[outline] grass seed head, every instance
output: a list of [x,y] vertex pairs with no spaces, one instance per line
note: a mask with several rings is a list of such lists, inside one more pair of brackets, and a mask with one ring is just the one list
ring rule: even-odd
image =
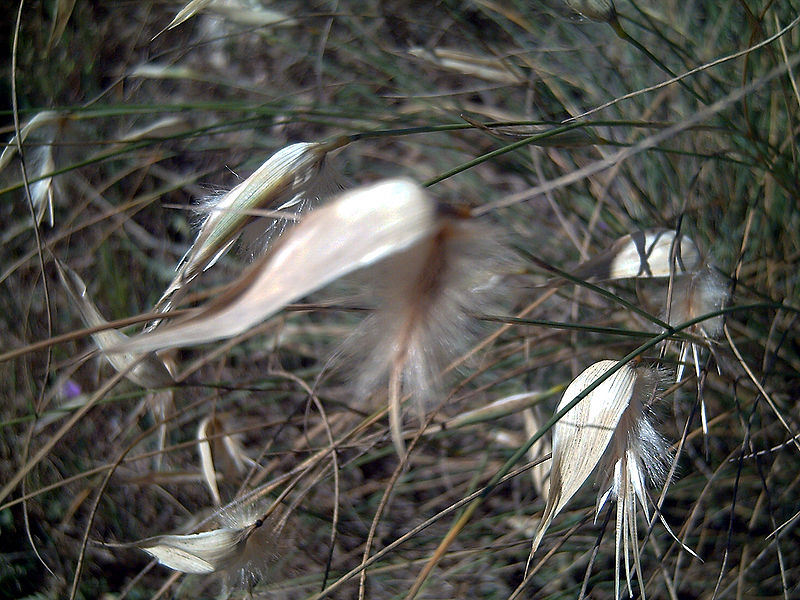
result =
[[[720,310],[725,307],[729,299],[729,290],[726,281],[711,267],[707,267],[694,273],[676,277],[674,281],[669,309],[662,310],[662,319],[676,326]],[[701,342],[685,341],[680,343],[676,381],[682,380],[685,367],[690,360],[694,365],[699,383],[701,370],[700,357],[703,344],[710,348],[713,340],[723,333],[724,315],[718,315],[689,326],[686,331],[696,336]],[[701,415],[704,431],[707,432],[707,418],[705,410],[705,403],[701,400]]]
[[[113,368],[119,372],[125,372],[125,377],[132,382],[146,389],[170,386],[175,383],[168,366],[156,354],[148,352],[118,352],[110,350],[128,342],[130,338],[116,329],[110,328],[92,334],[92,339]],[[54,261],[65,290],[78,311],[85,326],[90,327],[105,325],[107,322],[90,297],[85,284],[79,275],[56,259]]]
[[233,567],[239,563],[244,553],[248,537],[254,532],[254,524],[239,528],[230,528],[226,527],[205,532],[183,535],[164,535],[151,537],[134,545],[157,559],[159,563],[174,570],[186,573],[205,574],[221,571]]
[[164,535],[148,538],[132,545],[155,557],[163,565],[176,571],[195,574],[218,574],[222,576],[225,586],[240,585],[250,588],[256,583],[270,576],[272,566],[280,561],[282,552],[289,544],[289,538],[286,534],[287,515],[278,510],[266,517],[254,504],[235,504],[222,510],[218,517],[223,526],[209,531],[183,535]]
[[30,185],[30,192],[37,223],[41,223],[46,213],[49,217],[48,221],[51,228],[54,224],[53,199],[53,178],[50,174],[56,169],[53,154],[52,138],[48,142],[30,153],[31,159],[31,169],[29,175],[31,179],[39,179]]
[[[43,128],[49,129],[56,125],[63,117],[60,113],[53,111],[43,111],[38,113],[20,129],[20,142],[24,142],[31,133]],[[0,155],[0,170],[4,169],[10,162],[13,157],[17,152],[17,136],[15,135],[8,142]]]
[[155,310],[166,311],[177,302],[174,295],[202,272],[212,267],[232,246],[246,227],[257,219],[251,212],[258,209],[269,209],[277,213],[286,213],[286,219],[276,217],[267,225],[257,223],[265,240],[282,232],[288,221],[297,219],[301,213],[342,188],[327,163],[326,158],[333,145],[303,142],[290,145],[279,150],[263,163],[253,174],[227,193],[209,198],[198,206],[204,216],[197,237],[179,265],[175,278],[157,303]]
[[574,274],[579,278],[599,280],[610,280],[632,278],[651,278],[668,277],[673,273],[695,272],[702,265],[702,258],[698,248],[690,238],[673,230],[662,229],[631,233],[619,239],[607,250],[578,266]]
[[[53,179],[51,175],[55,169],[54,150],[53,145],[58,134],[64,118],[60,113],[53,111],[43,111],[38,113],[20,129],[20,143],[24,144],[29,137],[31,142],[25,153],[28,166],[27,174],[28,180],[37,180],[30,183],[30,192],[37,223],[41,223],[46,213],[50,227],[54,226],[53,199]],[[18,151],[17,137],[13,136],[0,154],[0,171],[7,167]]]
[[325,206],[313,212],[287,233],[268,255],[258,261],[222,295],[184,320],[142,335],[119,347],[117,351],[151,351],[212,341],[235,336],[249,330],[291,303],[343,276],[404,251],[430,236],[436,229],[436,206],[422,187],[408,179],[392,179],[345,192]]
[[260,582],[273,580],[277,577],[285,577],[287,573],[278,571],[276,566],[284,561],[296,542],[290,517],[292,509],[279,507],[276,511],[264,515],[258,504],[237,504],[222,511],[219,516],[221,522],[232,529],[250,528],[250,532],[235,562],[229,564],[225,571],[225,581],[227,587],[238,586],[249,589]]
[[225,476],[241,473],[245,470],[245,462],[249,460],[239,441],[234,435],[227,433],[227,414],[214,414],[203,418],[198,427],[196,436],[198,443],[198,450],[200,457],[200,464],[204,479],[215,504],[220,506],[221,500],[217,479],[219,474],[224,480]]
[[663,480],[668,447],[649,420],[646,407],[655,392],[658,381],[657,373],[608,359],[592,365],[577,377],[566,390],[556,411],[561,411],[592,383],[615,367],[620,367],[560,419],[553,428],[553,458],[549,493],[543,517],[533,543],[533,553],[537,549],[545,532],[552,521],[596,469],[602,483],[596,504],[598,514],[610,497],[617,502],[616,546],[616,597],[619,598],[620,558],[623,547],[628,586],[631,582],[630,553],[634,554],[634,562],[641,588],[642,579],[637,550],[636,507],[637,500],[647,516],[646,482]]
[[[669,320],[670,325],[678,325],[700,317],[720,310],[727,304],[729,295],[727,282],[711,266],[694,273],[676,277],[673,286],[672,295],[669,311],[664,311],[663,318]],[[717,315],[691,326],[689,331],[708,339],[720,337],[724,320],[723,315]]]
[[[541,498],[549,498],[551,466],[552,459],[535,465],[530,472],[533,485],[536,492]],[[523,414],[525,432],[528,437],[534,436],[546,420],[542,418],[541,407],[537,405],[532,408],[524,409]],[[540,460],[552,452],[552,443],[550,437],[545,435],[535,442],[527,452],[527,456],[530,461]]]
[[[604,381],[561,418],[553,428],[553,453],[549,494],[539,530],[533,542],[534,553],[550,524],[589,477],[601,460],[623,414],[630,402],[634,390],[636,375],[632,367],[625,365]],[[586,388],[616,365],[618,361],[606,360],[591,365],[568,386],[557,408],[559,412],[569,404]]]

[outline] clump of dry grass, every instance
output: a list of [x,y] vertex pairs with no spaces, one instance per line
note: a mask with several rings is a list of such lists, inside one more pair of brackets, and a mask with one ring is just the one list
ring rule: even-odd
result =
[[[46,16],[23,4],[13,71],[16,110],[6,113],[0,169],[0,283],[0,382],[0,548],[0,588],[13,597],[202,597],[594,597],[796,597],[800,575],[797,502],[798,433],[799,177],[796,149],[798,13],[790,3],[723,3],[713,13],[701,4],[618,2],[424,4],[377,2],[263,4],[235,1],[95,6],[58,1]],[[655,366],[660,385],[625,386],[582,470],[559,500],[571,462],[560,432],[579,440],[597,423],[573,421],[610,386],[645,372]],[[425,399],[418,420],[404,419],[400,408],[410,393]],[[216,202],[197,232],[188,213],[210,195]],[[246,238],[272,231],[266,252],[250,252]],[[387,177],[404,189],[406,202],[392,203]],[[598,498],[618,503],[593,523]],[[648,481],[643,472],[664,462],[667,472]],[[274,227],[288,209],[293,227]]]

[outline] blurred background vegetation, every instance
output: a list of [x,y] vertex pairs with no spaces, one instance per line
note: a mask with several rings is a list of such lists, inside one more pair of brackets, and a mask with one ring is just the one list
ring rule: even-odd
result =
[[[46,203],[37,234],[22,183],[19,157],[10,156],[0,173],[0,353],[83,328],[78,312],[60,285],[53,257],[77,271],[109,321],[147,312],[172,278],[173,269],[193,239],[191,205],[201,198],[231,188],[287,143],[354,137],[330,162],[348,186],[402,174],[426,183],[439,201],[483,216],[516,256],[505,295],[492,312],[510,317],[542,296],[548,277],[539,260],[568,271],[630,231],[680,227],[726,279],[733,295],[727,321],[730,334],[705,352],[700,386],[692,376],[656,406],[662,434],[681,451],[663,507],[665,521],[702,562],[682,550],[658,521],[641,553],[648,598],[792,598],[800,594],[799,449],[787,431],[798,432],[800,181],[798,158],[798,4],[792,0],[618,1],[613,15],[603,2],[402,2],[214,0],[173,28],[164,30],[185,5],[170,1],[98,2],[25,1],[18,23],[10,6],[0,34],[8,51],[0,82],[4,142],[14,137],[11,80],[15,79],[19,126],[34,122],[23,143],[28,180],[51,181],[52,221]],[[0,597],[95,598],[214,597],[220,590],[216,577],[176,576],[135,549],[103,545],[191,529],[214,508],[201,474],[196,442],[198,423],[215,415],[257,465],[255,477],[220,467],[222,501],[285,475],[328,439],[306,390],[360,318],[362,300],[349,286],[334,286],[311,297],[315,308],[283,313],[266,333],[216,353],[217,346],[181,351],[180,365],[203,360],[159,414],[151,393],[125,381],[114,387],[52,446],[0,503]],[[233,587],[233,597],[308,598],[360,564],[369,527],[390,482],[394,488],[377,528],[372,554],[485,485],[531,434],[520,410],[422,437],[395,485],[391,478],[398,465],[383,419],[341,444],[338,490],[329,469],[301,495],[269,560],[269,574],[254,587]],[[522,598],[614,597],[614,522],[592,524],[593,492],[589,483],[554,524],[532,563],[536,570],[523,587],[525,563],[544,503],[525,471],[496,488],[449,547],[419,594],[420,598],[509,598],[519,586]],[[642,338],[606,333],[601,326],[653,335],[654,325],[608,297],[568,284],[502,333],[442,384],[436,421],[444,422],[507,395],[564,386],[593,361],[626,356]],[[0,364],[0,484],[5,485],[114,374],[84,335],[43,348],[31,348]],[[370,598],[403,598],[454,521],[451,511],[373,563],[365,590]],[[386,400],[353,398],[346,371],[326,376],[317,389],[337,440]],[[251,251],[244,247],[201,279],[195,302],[240,274]],[[664,292],[648,282],[604,284],[615,296],[658,314],[649,299]],[[357,598],[358,575],[331,591],[330,598]],[[533,403],[548,418],[559,398],[552,391]],[[700,429],[698,386],[708,410],[709,434]],[[166,417],[165,450],[159,454],[159,421]],[[87,540],[79,581],[72,589],[85,536]],[[501,326],[487,318],[483,336]],[[678,82],[661,83],[707,64]],[[11,60],[14,35],[18,36],[15,70]],[[675,355],[659,363],[674,369]],[[334,505],[339,512],[332,543]],[[644,360],[661,359],[656,348]]]

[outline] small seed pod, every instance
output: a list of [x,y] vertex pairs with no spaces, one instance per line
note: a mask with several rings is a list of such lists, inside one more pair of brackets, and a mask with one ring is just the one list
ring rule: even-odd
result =
[[702,257],[695,243],[686,235],[678,234],[673,230],[661,230],[639,231],[626,235],[619,239],[608,249],[578,266],[574,273],[577,278],[597,280],[611,280],[631,278],[655,278],[668,277],[673,274],[690,273],[696,271],[702,264]]
[[556,411],[563,410],[588,387],[614,368],[618,369],[583,398],[558,421],[553,429],[553,457],[548,498],[539,529],[533,541],[532,554],[536,550],[551,522],[597,468],[601,486],[596,505],[598,514],[610,497],[617,502],[616,551],[616,597],[619,598],[621,551],[624,547],[627,583],[631,588],[630,551],[634,557],[634,562],[641,589],[643,580],[637,550],[636,506],[638,502],[647,516],[646,481],[662,481],[667,457],[666,444],[650,423],[645,405],[656,389],[658,378],[654,371],[633,367],[610,359],[591,365],[569,385]]
[[188,317],[150,333],[144,333],[117,347],[116,351],[135,352],[155,351],[168,348],[203,343],[235,336],[249,330],[291,303],[347,274],[378,262],[407,249],[434,232],[436,225],[436,206],[421,186],[407,179],[393,179],[345,192],[321,208],[313,212],[283,237],[270,253],[255,263],[220,296]]

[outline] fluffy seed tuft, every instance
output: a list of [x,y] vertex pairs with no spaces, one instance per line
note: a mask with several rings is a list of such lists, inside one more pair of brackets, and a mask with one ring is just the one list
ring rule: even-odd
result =
[[553,455],[549,494],[541,523],[533,542],[531,555],[535,552],[551,522],[597,468],[601,485],[596,507],[598,513],[611,497],[617,504],[616,542],[616,597],[619,598],[621,555],[623,551],[629,592],[631,587],[630,553],[632,553],[642,595],[644,590],[637,548],[636,506],[637,500],[647,516],[646,486],[648,479],[652,482],[663,480],[667,455],[666,444],[650,423],[646,407],[649,399],[654,395],[659,377],[654,372],[609,360],[592,364],[569,385],[556,411],[561,411],[589,386],[613,368],[619,366],[618,370],[606,379],[560,419],[553,428]]
[[440,214],[431,233],[412,246],[377,265],[367,274],[377,296],[376,310],[346,344],[342,354],[357,357],[358,369],[356,377],[358,393],[363,397],[388,380],[391,424],[395,445],[399,453],[403,450],[400,403],[402,395],[409,394],[415,399],[421,418],[425,402],[434,394],[442,371],[468,344],[478,329],[476,315],[485,313],[502,292],[501,277],[505,251],[497,241],[497,234],[482,223],[448,214]]
[[263,239],[268,239],[272,233],[281,233],[289,220],[295,220],[301,212],[340,189],[332,171],[326,165],[327,154],[338,144],[296,143],[279,150],[268,159],[249,177],[227,193],[209,198],[198,206],[204,216],[196,239],[178,265],[175,277],[154,307],[154,311],[166,312],[177,303],[180,291],[201,273],[210,268],[229,250],[245,229],[256,218],[251,212],[256,209],[271,209],[276,216],[268,226],[258,223]]

